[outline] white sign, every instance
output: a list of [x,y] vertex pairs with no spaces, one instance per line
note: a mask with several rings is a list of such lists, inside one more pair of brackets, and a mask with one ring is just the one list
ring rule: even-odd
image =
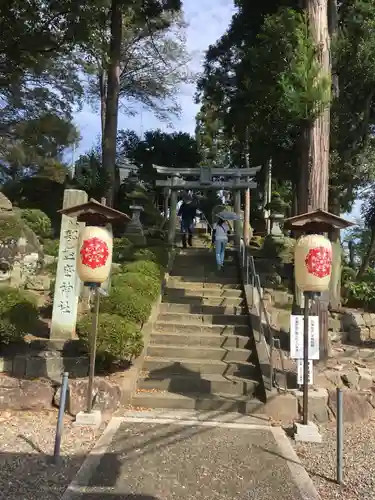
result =
[[[290,359],[303,359],[304,329],[304,317],[301,315],[291,315],[290,320]],[[319,360],[319,320],[318,316],[309,316],[309,360]]]
[[[304,371],[303,360],[299,359],[297,361],[297,384],[299,385],[303,385],[304,381],[303,380]],[[308,364],[308,384],[311,385],[313,384],[313,361],[309,359]]]

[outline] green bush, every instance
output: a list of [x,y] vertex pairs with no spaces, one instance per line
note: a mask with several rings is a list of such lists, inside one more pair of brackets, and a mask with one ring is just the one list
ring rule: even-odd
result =
[[[130,360],[141,353],[143,346],[142,335],[139,328],[136,324],[128,321],[119,315],[104,313],[100,313],[99,318],[97,344],[97,364],[103,368],[107,368],[112,362],[119,361]],[[92,319],[90,315],[84,315],[77,323],[77,334],[88,350],[88,340],[92,327]]]
[[155,246],[151,247],[139,249],[134,253],[134,260],[139,261],[137,260],[148,261],[152,261],[158,264],[163,267],[166,267],[168,262],[169,256],[169,249],[165,246]]
[[121,316],[127,320],[141,325],[147,321],[151,311],[151,301],[148,297],[135,293],[133,289],[127,284],[121,284],[121,286],[115,286],[111,287],[110,295],[101,300],[101,311],[105,313],[114,314]]
[[375,311],[375,270],[371,268],[368,268],[360,281],[350,280],[344,284],[345,293],[347,301],[360,305],[366,309],[371,311]]
[[13,334],[15,335],[14,340],[17,340],[27,333],[32,333],[35,329],[38,319],[38,308],[34,296],[24,291],[9,287],[0,288],[0,321],[6,325],[13,325],[9,329],[9,333],[3,337],[0,336],[0,342],[9,342]]
[[0,217],[0,240],[14,239],[18,240],[23,234],[25,225],[23,221],[19,217],[14,215],[9,216],[5,215]]
[[21,217],[35,234],[42,240],[46,238],[51,238],[52,234],[52,226],[51,221],[47,215],[42,211],[38,209],[21,209]]
[[113,262],[119,263],[127,261],[132,259],[134,252],[134,246],[132,242],[126,237],[116,238],[115,237],[113,247],[113,256],[112,258]]
[[17,342],[22,340],[25,332],[19,331],[15,325],[6,320],[0,319],[0,344],[8,344]]
[[47,239],[43,241],[43,251],[45,255],[50,255],[56,257],[58,257],[59,249],[59,240],[58,240]]
[[138,273],[130,272],[120,273],[114,276],[112,280],[112,286],[118,288],[124,286],[128,286],[132,288],[136,294],[138,294],[143,297],[148,297],[152,302],[156,299],[160,292],[161,285],[160,280],[156,279],[152,277],[143,275]]
[[123,272],[139,273],[140,274],[146,276],[159,280],[161,279],[163,271],[162,266],[157,263],[153,261],[147,260],[138,260],[127,264],[123,266]]

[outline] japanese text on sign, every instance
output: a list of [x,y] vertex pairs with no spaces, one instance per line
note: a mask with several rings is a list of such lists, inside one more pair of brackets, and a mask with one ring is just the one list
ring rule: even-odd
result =
[[[290,358],[295,359],[303,359],[304,329],[304,319],[302,315],[291,315],[290,320]],[[309,324],[309,359],[314,360],[319,360],[319,320],[318,316],[309,316],[308,320]]]
[[[303,385],[304,381],[303,380],[304,371],[303,360],[299,359],[298,361],[297,359],[297,384],[299,385]],[[309,359],[308,364],[308,384],[311,385],[313,384],[313,361]]]

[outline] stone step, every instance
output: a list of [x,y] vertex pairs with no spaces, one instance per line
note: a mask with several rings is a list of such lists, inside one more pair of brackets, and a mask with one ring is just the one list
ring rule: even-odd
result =
[[254,413],[262,407],[262,403],[258,400],[249,396],[237,396],[230,394],[209,394],[203,395],[198,393],[178,394],[167,392],[138,392],[133,396],[132,405],[136,408],[150,408],[191,410],[210,411],[236,412],[249,414]]
[[159,309],[160,313],[181,313],[211,315],[234,315],[236,316],[244,314],[245,311],[243,306],[231,305],[227,305],[219,306],[198,304],[184,303],[176,303],[164,302],[160,304]]
[[198,267],[193,264],[191,266],[184,268],[174,267],[170,273],[170,276],[181,278],[185,277],[190,279],[195,278],[200,278],[204,277],[206,281],[211,281],[215,283],[234,283],[238,282],[239,278],[239,274],[237,269],[233,269],[231,268],[227,269],[224,267],[220,272],[214,267],[208,270],[206,266],[202,267]]
[[224,298],[238,298],[242,297],[242,289],[214,288],[204,288],[203,283],[201,287],[197,286],[192,288],[175,288],[171,286],[167,285],[165,289],[165,296],[169,297],[202,297],[209,298],[211,297],[215,299]]
[[196,306],[226,307],[229,306],[244,307],[244,301],[242,297],[221,297],[209,296],[189,295],[187,296],[178,294],[171,292],[173,293],[165,293],[162,298],[162,302],[165,303],[188,304]]
[[239,361],[247,361],[252,353],[247,349],[240,348],[226,349],[218,347],[204,346],[188,346],[174,345],[150,344],[147,349],[147,357],[166,358],[172,359],[182,358],[186,359],[219,360],[228,362]]
[[155,323],[153,329],[153,333],[160,333],[186,335],[194,334],[197,336],[204,335],[227,336],[232,335],[249,336],[251,332],[249,325],[220,325],[218,324],[214,325],[198,323],[184,324],[157,320]]
[[174,358],[175,359],[151,357],[147,356],[144,358],[143,371],[152,372],[153,377],[158,374],[166,376],[174,374],[186,375],[194,373],[207,374],[235,375],[235,376],[248,378],[250,376],[254,373],[255,369],[254,365],[252,363],[243,361],[225,361],[208,359],[204,360],[200,359]]
[[242,349],[247,348],[250,342],[249,336],[233,335],[207,334],[194,333],[185,335],[180,333],[161,333],[153,332],[150,340],[151,344],[185,346],[204,346],[228,348],[240,348]]
[[194,314],[190,313],[168,312],[160,312],[157,319],[159,321],[186,324],[192,323],[196,324],[199,323],[203,326],[208,324],[217,325],[248,325],[249,320],[247,315],[239,315],[217,314]]
[[228,290],[242,290],[242,286],[234,281],[222,278],[221,277],[220,281],[218,277],[216,281],[208,280],[203,277],[175,277],[171,276],[168,280],[168,287],[188,289],[193,290],[203,288],[207,289]]
[[168,377],[147,375],[140,379],[138,385],[139,389],[162,391],[168,391],[172,393],[177,393],[181,394],[188,393],[200,393],[205,394],[222,393],[253,396],[259,383],[249,378],[243,378],[231,376],[225,376],[212,374],[208,374],[203,377],[194,374],[192,375],[172,375]]

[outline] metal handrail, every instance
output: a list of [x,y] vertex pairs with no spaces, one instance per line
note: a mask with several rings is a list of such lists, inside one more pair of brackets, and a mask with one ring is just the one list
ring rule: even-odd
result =
[[278,349],[280,357],[282,371],[285,373],[285,369],[284,358],[279,339],[275,339],[273,333],[269,318],[269,315],[264,303],[262,286],[261,287],[259,274],[256,272],[254,259],[253,256],[249,255],[247,247],[241,245],[240,249],[241,255],[241,261],[246,272],[245,273],[246,284],[249,285],[251,280],[252,289],[257,289],[259,297],[260,307],[260,325],[261,333],[266,337],[264,330],[264,327],[262,319],[262,314],[264,314],[265,322],[265,326],[268,330],[268,345],[266,341],[268,354],[270,361],[270,375],[271,385],[277,387],[278,385],[274,375],[274,366],[273,351],[275,348],[275,341],[278,341]]
[[207,229],[210,228],[212,233],[212,227],[203,211],[200,211],[199,217],[204,220],[203,221],[205,224],[206,222],[207,227],[206,228],[206,235],[207,233]]

